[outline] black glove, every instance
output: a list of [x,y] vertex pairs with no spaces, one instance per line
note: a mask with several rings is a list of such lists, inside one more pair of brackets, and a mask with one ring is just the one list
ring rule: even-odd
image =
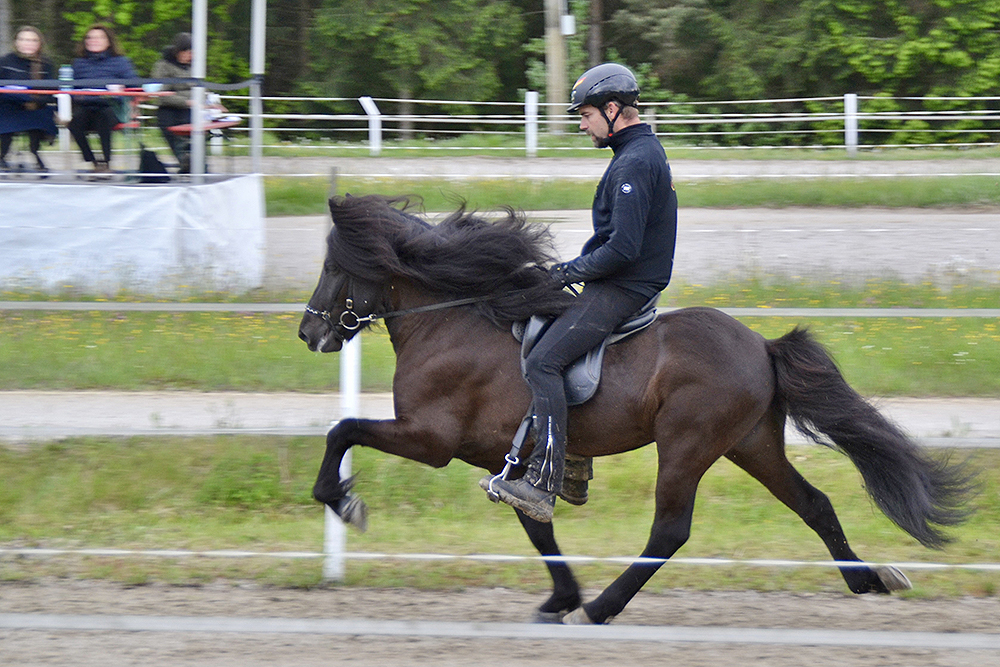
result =
[[569,263],[560,263],[552,266],[548,269],[548,275],[551,280],[561,286],[569,285],[573,282],[568,275]]

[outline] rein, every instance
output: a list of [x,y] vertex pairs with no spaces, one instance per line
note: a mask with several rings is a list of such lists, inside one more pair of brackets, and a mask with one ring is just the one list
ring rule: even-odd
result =
[[[471,297],[421,306],[385,313],[373,313],[366,316],[359,316],[353,309],[353,299],[348,298],[345,303],[345,310],[340,314],[338,322],[341,327],[348,331],[354,331],[360,328],[363,324],[375,322],[380,319],[388,319],[401,316],[472,304],[495,298],[496,294],[476,297]],[[328,323],[331,327],[335,326],[331,311],[319,311],[307,305],[304,311],[321,318]]]

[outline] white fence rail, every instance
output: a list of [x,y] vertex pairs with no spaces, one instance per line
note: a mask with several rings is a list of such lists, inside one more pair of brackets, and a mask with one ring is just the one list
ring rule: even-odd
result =
[[[850,93],[837,97],[710,101],[650,102],[643,105],[643,115],[663,141],[673,147],[701,150],[737,150],[749,148],[841,148],[853,155],[859,149],[879,147],[971,147],[994,146],[1000,144],[1000,97],[959,98],[955,97],[893,98],[862,96]],[[416,100],[365,97],[350,98],[265,97],[263,119],[269,135],[282,141],[264,146],[270,151],[308,146],[325,147],[331,143],[380,155],[383,151],[448,150],[507,151],[535,156],[540,151],[565,151],[580,148],[538,139],[575,132],[578,120],[561,106],[540,103],[536,91],[527,91],[524,102],[478,102],[455,100]],[[469,136],[470,142],[463,145],[432,145],[437,140]],[[291,113],[280,111],[291,106],[308,106],[316,111]],[[237,106],[250,100],[244,96],[227,96]],[[496,141],[497,137],[521,137],[524,142]],[[398,140],[425,138],[417,147]]]

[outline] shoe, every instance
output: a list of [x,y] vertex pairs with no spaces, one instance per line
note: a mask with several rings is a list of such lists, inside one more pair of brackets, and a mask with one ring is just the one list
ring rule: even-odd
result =
[[95,161],[93,164],[92,171],[89,177],[89,181],[98,181],[107,180],[112,177],[111,171],[108,162],[100,161]]
[[544,523],[551,523],[555,502],[555,494],[535,487],[523,478],[512,481],[504,480],[497,477],[487,476],[479,480],[480,487],[487,491],[488,497],[494,502],[503,502],[519,510],[531,518]]

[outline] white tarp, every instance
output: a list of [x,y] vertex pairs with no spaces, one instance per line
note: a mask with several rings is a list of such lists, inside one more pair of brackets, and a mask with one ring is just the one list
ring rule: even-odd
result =
[[162,295],[209,290],[247,289],[261,286],[264,272],[265,226],[261,176],[247,175],[199,185],[179,184],[149,185],[63,184],[28,181],[0,182],[0,289],[28,289],[112,293],[123,289]]

